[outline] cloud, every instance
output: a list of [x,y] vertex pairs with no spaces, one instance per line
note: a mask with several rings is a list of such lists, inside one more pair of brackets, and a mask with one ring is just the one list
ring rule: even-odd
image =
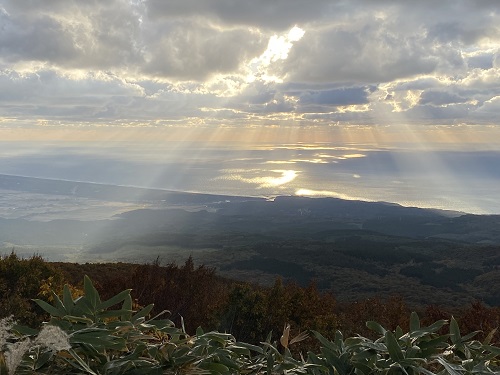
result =
[[437,91],[427,90],[420,95],[419,104],[424,105],[431,104],[437,106],[450,104],[455,103],[464,103],[468,101],[468,99],[452,93],[441,91]]
[[226,30],[197,22],[187,20],[170,25],[169,30],[148,45],[146,62],[144,68],[145,73],[152,76],[168,77],[181,80],[205,80],[211,75],[218,73],[229,73],[237,71],[242,63],[260,53],[265,47],[265,41],[260,33],[247,29],[236,29]]
[[249,126],[282,124],[320,126],[342,123],[363,125],[405,122],[413,124],[458,123],[498,123],[496,111],[500,88],[500,17],[497,0],[390,1],[355,0],[347,2],[287,0],[174,0],[170,1],[152,0],[50,0],[35,2],[27,0],[5,0],[0,7],[0,117],[25,121],[110,122],[177,123]]
[[492,98],[486,101],[475,111],[474,116],[479,119],[488,120],[495,119],[500,112],[500,95]]
[[124,6],[124,2],[116,0],[103,3],[84,3],[51,1],[34,3],[22,1],[8,1],[1,15],[4,26],[0,43],[3,59],[10,62],[37,61],[65,68],[94,69],[127,68],[131,65],[139,65],[143,63],[140,29],[140,20],[132,7]]
[[298,42],[281,68],[287,75],[290,81],[319,83],[319,82],[373,83],[384,82],[400,78],[430,73],[435,69],[438,63],[437,58],[423,54],[418,35],[410,36],[405,44],[401,44],[398,39],[386,32],[383,25],[336,25],[328,28],[306,33],[303,39]]
[[241,25],[276,31],[283,31],[292,27],[296,24],[311,22],[321,17],[332,5],[330,1],[324,0],[316,0],[312,2],[305,2],[301,0],[277,0],[273,1],[261,0],[248,1],[244,0],[206,0],[202,1],[194,0],[171,1],[153,0],[145,0],[148,16],[154,19],[198,18],[209,19],[215,23],[232,26]]
[[340,106],[360,104],[364,104],[368,103],[368,95],[371,88],[363,87],[343,87],[338,89],[311,91],[304,92],[300,96],[300,104],[306,105],[309,104],[313,104],[333,106]]

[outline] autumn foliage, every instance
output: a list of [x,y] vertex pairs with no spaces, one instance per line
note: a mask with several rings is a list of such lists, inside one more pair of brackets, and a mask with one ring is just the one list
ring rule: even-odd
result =
[[[77,294],[82,288],[83,275],[88,275],[103,298],[109,298],[125,289],[132,289],[131,293],[135,306],[145,306],[154,302],[153,314],[168,310],[170,319],[178,325],[184,324],[187,332],[195,332],[197,327],[231,333],[240,340],[252,343],[264,342],[272,330],[274,339],[278,339],[284,323],[290,324],[293,335],[305,330],[314,330],[332,338],[337,329],[350,336],[358,334],[368,337],[373,337],[373,331],[367,328],[363,322],[374,320],[393,331],[397,326],[408,330],[410,311],[417,310],[424,324],[429,324],[440,319],[450,319],[452,314],[459,323],[463,334],[480,331],[477,337],[481,339],[498,326],[500,321],[500,308],[488,306],[479,301],[458,309],[451,309],[446,306],[410,306],[398,296],[385,296],[353,302],[339,302],[333,294],[320,292],[314,283],[304,287],[277,279],[272,287],[266,288],[254,284],[238,282],[219,277],[214,269],[203,266],[196,266],[190,257],[183,265],[170,264],[164,265],[158,260],[149,264],[88,264],[50,263],[37,256],[25,260],[11,254],[0,258],[0,318],[14,314],[20,322],[30,325],[39,324],[47,316],[31,301],[33,297],[49,300],[48,289],[61,290],[64,283],[71,285],[73,294]],[[499,332],[492,336],[492,343],[500,342]],[[310,339],[295,346],[314,345]]]

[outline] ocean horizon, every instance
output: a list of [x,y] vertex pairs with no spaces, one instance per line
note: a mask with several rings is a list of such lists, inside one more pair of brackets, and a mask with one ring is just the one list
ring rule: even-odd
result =
[[0,154],[0,174],[56,179],[209,194],[274,198],[280,195],[291,195],[315,197],[332,197],[354,200],[391,202],[406,206],[451,210],[477,214],[500,214],[500,150],[456,150],[443,148],[421,149],[398,147],[378,147],[367,145],[337,145],[329,143],[262,144],[200,143],[186,142],[146,144],[136,144],[115,142],[103,144],[85,142],[67,144],[55,143],[42,145],[28,142],[3,142]]

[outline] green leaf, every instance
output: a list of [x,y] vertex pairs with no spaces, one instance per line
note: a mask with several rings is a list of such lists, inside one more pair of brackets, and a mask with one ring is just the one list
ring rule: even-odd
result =
[[399,345],[397,340],[394,335],[391,331],[386,331],[385,336],[386,343],[389,354],[391,358],[394,362],[398,362],[404,359],[404,355]]
[[[226,366],[231,369],[238,370],[240,369],[240,367],[236,361],[226,356],[220,356],[220,363]],[[242,354],[245,355],[247,354]],[[237,371],[240,372],[242,371]]]
[[37,357],[33,367],[34,367],[34,370],[37,370],[44,366],[53,356],[54,353],[50,350],[46,350],[39,355]]
[[65,306],[68,313],[71,314],[72,312],[71,310],[74,305],[74,301],[72,297],[71,292],[68,285],[66,283],[63,288],[63,302]]
[[69,349],[68,351],[76,361],[78,365],[78,366],[73,363],[75,362],[69,361],[68,361],[70,364],[77,368],[81,370],[83,370],[92,375],[99,375],[91,369],[88,365],[73,349]]
[[450,337],[451,341],[453,344],[457,344],[461,342],[462,341],[459,327],[457,322],[454,317],[452,317],[450,323]]
[[397,339],[400,339],[404,334],[402,328],[399,326],[397,326],[395,331],[395,335]]
[[74,308],[73,313],[74,315],[79,314],[77,315],[88,316],[94,316],[95,312],[92,308],[90,301],[85,297],[87,296],[83,296],[76,299]]
[[237,342],[236,345],[246,348],[252,351],[256,352],[260,354],[263,354],[264,352],[262,348],[258,346],[242,342]]
[[445,369],[450,375],[462,375],[462,371],[464,371],[464,368],[461,366],[453,364],[448,362],[444,359],[442,357],[438,357],[437,360]]
[[125,298],[122,305],[122,310],[127,311],[131,311],[123,314],[120,319],[123,321],[126,321],[131,320],[132,316],[133,305],[132,300],[130,293],[128,293],[128,294]]
[[121,310],[117,310],[103,311],[98,313],[97,316],[101,319],[112,318],[116,317],[117,318],[121,317],[126,314],[129,314],[133,311],[129,310],[125,310],[119,309]]
[[376,358],[377,354],[376,350],[370,349],[365,349],[367,350],[362,350],[353,354],[351,358],[352,363],[353,362],[360,362],[365,360],[369,358]]
[[247,348],[243,346],[235,345],[231,345],[226,348],[237,355],[250,356],[250,350]]
[[15,324],[12,328],[12,330],[18,333],[23,336],[36,336],[39,332],[38,330],[25,326]]
[[442,328],[442,327],[448,323],[447,320],[439,320],[429,326],[425,328],[425,330],[432,333],[433,332],[435,332]]
[[229,372],[229,368],[223,364],[211,362],[206,365],[206,369],[207,369],[213,374],[224,374]]
[[337,345],[334,343],[325,338],[323,335],[316,331],[312,330],[313,335],[318,339],[323,346],[323,347],[327,348],[332,351],[338,353],[339,351]]
[[378,323],[374,321],[367,321],[366,323],[366,327],[374,331],[380,333],[378,334],[384,335],[388,331]]
[[374,350],[380,352],[386,352],[387,350],[387,346],[382,343],[378,342],[376,343],[369,341],[370,342],[365,342],[361,344],[361,346],[366,348]]
[[92,282],[89,277],[86,274],[84,277],[84,288],[85,296],[87,300],[90,304],[90,306],[93,311],[94,314],[97,309],[97,308],[101,303],[100,297]]
[[415,331],[420,329],[420,320],[418,315],[416,312],[412,312],[410,316],[410,329],[411,331]]
[[323,354],[328,364],[334,367],[337,371],[339,375],[346,375],[350,373],[351,367],[350,363],[349,362],[345,356],[338,356],[330,350],[326,348],[322,348],[321,351]]
[[444,348],[448,346],[447,342],[448,340],[449,335],[443,335],[427,341],[420,341],[418,344],[422,351],[422,356],[429,356],[438,352],[439,350]]
[[64,310],[60,310],[44,301],[39,299],[34,299],[32,300],[36,303],[44,310],[52,316],[57,317],[62,317],[66,314]]
[[185,327],[184,320],[185,319],[181,316],[180,315],[181,326],[182,332],[186,334],[187,334]]
[[480,331],[473,331],[466,335],[461,338],[462,343],[463,342],[468,341],[475,336],[480,333],[482,332]]
[[343,335],[339,330],[336,330],[335,333],[335,337],[334,341],[337,346],[339,351],[342,352],[345,350],[344,340]]
[[54,306],[61,311],[64,311],[65,314],[68,314],[68,312],[65,306],[57,294],[52,291],[51,290],[51,294],[54,300]]
[[67,315],[63,317],[63,319],[68,321],[71,322],[83,323],[89,325],[93,324],[93,320],[85,317],[74,316],[70,315]]
[[483,345],[489,345],[495,334],[497,332],[497,328],[495,328],[491,330],[486,337],[483,342]]
[[487,350],[497,355],[500,355],[500,347],[496,346],[487,345],[483,345],[482,349]]
[[107,300],[99,304],[97,307],[98,310],[105,310],[125,300],[130,293],[131,289],[127,289],[123,291],[114,296]]
[[274,358],[270,353],[267,357],[267,366],[266,371],[267,375],[269,375],[273,374],[274,360]]
[[421,373],[425,375],[436,375],[436,374],[422,367],[417,367],[417,370]]
[[120,350],[126,348],[126,341],[124,338],[113,336],[110,334],[103,334],[100,332],[91,332],[85,333],[73,334],[70,338],[70,343],[73,344],[77,343],[90,345],[97,350],[102,349],[116,349]]
[[130,318],[132,322],[136,322],[140,319],[144,318],[149,315],[149,314],[154,307],[154,304],[150,304],[142,309]]

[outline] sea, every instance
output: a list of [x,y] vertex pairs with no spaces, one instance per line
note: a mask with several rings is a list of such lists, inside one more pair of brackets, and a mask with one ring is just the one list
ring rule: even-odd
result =
[[486,150],[470,147],[465,150],[455,147],[437,147],[416,148],[409,145],[394,145],[387,147],[358,144],[305,143],[281,144],[256,144],[221,142],[161,142],[153,143],[111,142],[59,142],[45,143],[38,142],[0,142],[0,174],[78,181],[202,193],[273,198],[280,195],[296,195],[314,197],[334,197],[353,200],[382,201],[417,207],[443,209],[478,214],[500,214],[500,150]]

